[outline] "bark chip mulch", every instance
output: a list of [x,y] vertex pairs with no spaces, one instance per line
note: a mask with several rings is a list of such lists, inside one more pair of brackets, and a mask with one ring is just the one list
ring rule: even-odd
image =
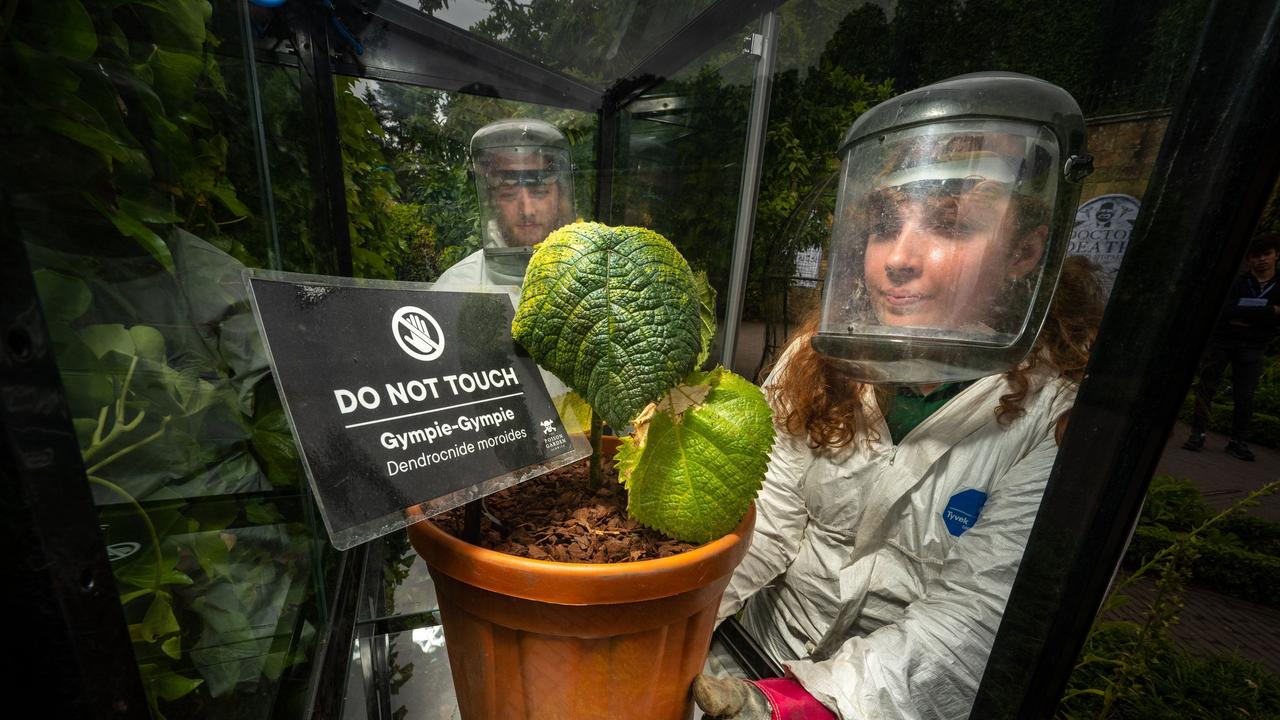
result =
[[[626,492],[619,483],[612,462],[605,461],[603,488],[595,489],[590,484],[586,460],[506,489],[485,498],[479,545],[484,548],[528,558],[566,562],[607,563],[626,562],[666,557],[695,548],[696,544],[674,540],[629,518],[626,511]],[[433,518],[440,527],[456,537],[462,536],[464,508],[456,508]]]

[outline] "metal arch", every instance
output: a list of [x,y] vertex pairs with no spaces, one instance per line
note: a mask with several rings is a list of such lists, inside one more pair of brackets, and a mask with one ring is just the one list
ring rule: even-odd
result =
[[340,3],[344,9],[352,8],[364,18],[357,28],[363,51],[359,56],[347,55],[335,65],[336,72],[359,77],[391,81],[593,112],[600,109],[603,90],[566,74],[554,70],[464,30],[395,1],[364,0]]
[[668,79],[681,69],[744,28],[749,23],[782,5],[785,0],[716,0],[667,41],[652,52],[616,82],[608,91],[613,100],[613,107],[624,109],[649,89]]

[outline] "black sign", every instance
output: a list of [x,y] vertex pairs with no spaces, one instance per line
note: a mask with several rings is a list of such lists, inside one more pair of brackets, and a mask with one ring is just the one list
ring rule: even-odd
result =
[[475,487],[500,478],[518,479],[521,470],[570,453],[572,446],[534,362],[511,339],[512,306],[507,294],[437,292],[389,287],[357,287],[335,278],[331,284],[258,273],[249,278],[250,291],[285,405],[333,543],[342,550],[408,524],[405,510],[433,501],[455,499],[430,505],[438,511],[505,486],[501,483],[478,492]]

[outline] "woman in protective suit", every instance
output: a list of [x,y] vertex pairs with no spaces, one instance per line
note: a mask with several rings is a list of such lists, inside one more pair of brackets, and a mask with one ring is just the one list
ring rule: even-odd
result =
[[749,555],[734,575],[720,607],[721,618],[739,613],[743,626],[786,671],[786,678],[754,682],[703,675],[694,682],[694,698],[709,717],[745,720],[777,718],[967,718],[1086,362],[1102,300],[1087,261],[1063,261],[1079,187],[1089,168],[1081,111],[1065,90],[1025,75],[986,73],[957,77],[895,98],[865,113],[846,134],[842,148],[842,175],[821,314],[791,342],[765,384],[779,431],[757,507],[758,517]]

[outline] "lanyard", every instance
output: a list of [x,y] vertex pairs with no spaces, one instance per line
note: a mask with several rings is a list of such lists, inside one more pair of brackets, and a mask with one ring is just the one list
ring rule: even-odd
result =
[[1276,282],[1274,279],[1266,284],[1265,286],[1260,286],[1256,279],[1251,276],[1248,278],[1249,282],[1250,288],[1254,293],[1254,298],[1262,298],[1275,286]]

